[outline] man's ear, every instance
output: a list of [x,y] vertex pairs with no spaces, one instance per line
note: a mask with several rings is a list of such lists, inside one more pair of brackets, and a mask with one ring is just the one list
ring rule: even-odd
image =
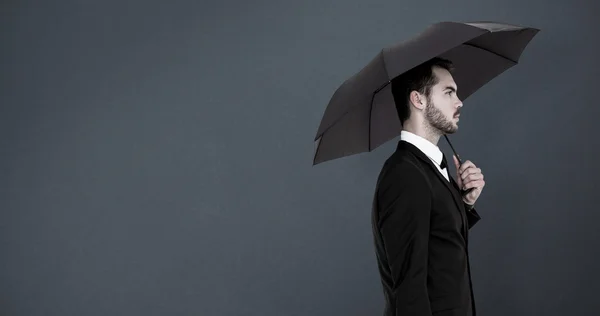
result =
[[425,103],[424,96],[417,91],[413,90],[410,94],[410,100],[413,105],[414,106],[419,109],[424,109],[426,104]]

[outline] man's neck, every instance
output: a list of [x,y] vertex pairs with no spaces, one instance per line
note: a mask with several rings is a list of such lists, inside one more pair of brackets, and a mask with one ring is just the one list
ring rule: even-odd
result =
[[433,131],[433,128],[429,126],[425,126],[425,124],[421,124],[416,126],[408,121],[406,121],[403,130],[414,134],[424,138],[433,144],[437,146],[438,143],[441,136],[437,133]]

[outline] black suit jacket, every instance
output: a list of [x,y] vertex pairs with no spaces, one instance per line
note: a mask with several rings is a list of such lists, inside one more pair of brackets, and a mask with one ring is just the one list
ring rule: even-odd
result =
[[378,266],[386,300],[385,316],[429,316],[434,315],[457,316],[476,315],[472,289],[468,251],[468,231],[480,218],[475,209],[467,210],[452,176],[450,183],[441,175],[432,161],[420,150],[409,142],[399,141],[397,149],[385,163],[379,175],[373,203],[372,222]]

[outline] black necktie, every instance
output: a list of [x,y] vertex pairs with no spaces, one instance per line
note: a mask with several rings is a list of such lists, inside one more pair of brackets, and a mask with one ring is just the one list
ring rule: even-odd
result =
[[444,154],[443,153],[442,161],[440,165],[441,169],[443,170],[447,168],[448,167],[447,164],[446,158]]

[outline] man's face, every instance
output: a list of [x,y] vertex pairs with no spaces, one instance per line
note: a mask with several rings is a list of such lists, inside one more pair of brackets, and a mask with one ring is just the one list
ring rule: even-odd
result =
[[435,67],[433,70],[438,79],[438,83],[432,87],[430,94],[427,98],[427,105],[425,109],[425,117],[428,123],[434,128],[444,134],[450,134],[454,133],[458,130],[459,112],[460,107],[462,107],[462,103],[456,94],[457,86],[449,72],[442,68]]

